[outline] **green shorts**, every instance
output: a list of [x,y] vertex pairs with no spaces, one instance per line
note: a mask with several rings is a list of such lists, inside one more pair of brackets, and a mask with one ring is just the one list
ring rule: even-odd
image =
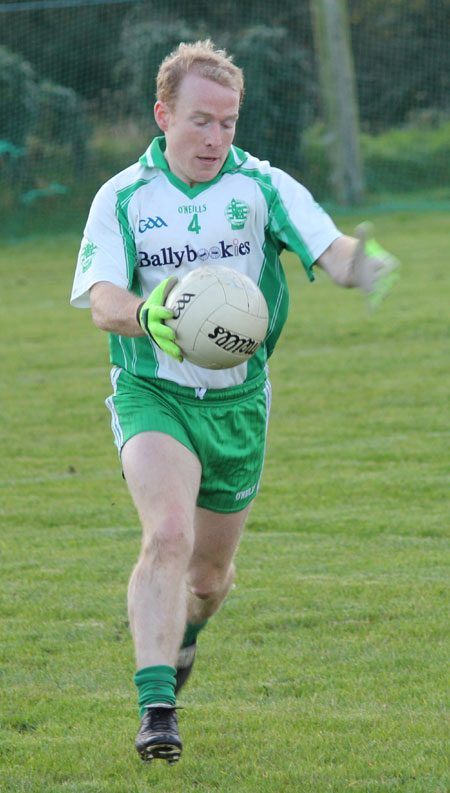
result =
[[225,389],[196,389],[179,386],[171,381],[139,378],[116,366],[111,373],[114,392],[105,402],[112,415],[111,425],[119,455],[127,440],[139,433],[147,431],[159,431],[174,437],[196,455],[202,465],[202,478],[197,502],[198,506],[219,512],[234,512],[243,509],[256,495],[262,474],[271,398],[271,386],[265,374],[255,382]]

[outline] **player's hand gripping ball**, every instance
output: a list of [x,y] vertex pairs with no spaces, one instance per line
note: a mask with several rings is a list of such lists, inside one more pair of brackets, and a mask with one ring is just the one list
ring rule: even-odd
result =
[[170,292],[174,287],[178,280],[177,276],[172,276],[162,281],[151,293],[148,298],[139,305],[137,312],[137,319],[141,327],[146,333],[160,348],[164,352],[180,362],[183,360],[181,351],[175,341],[175,333],[173,329],[164,324],[164,320],[168,319],[172,316],[172,312],[163,306]]
[[247,276],[238,271],[221,265],[201,267],[189,273],[169,293],[164,306],[173,312],[173,318],[165,319],[165,324],[175,332],[175,338],[185,359],[197,365],[209,369],[228,369],[249,360],[256,352],[264,341],[267,332],[269,316],[266,301],[259,287]]

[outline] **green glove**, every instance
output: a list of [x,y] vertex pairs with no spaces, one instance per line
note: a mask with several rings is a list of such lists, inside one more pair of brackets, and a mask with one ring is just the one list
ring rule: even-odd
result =
[[146,300],[140,304],[137,310],[137,319],[140,326],[162,351],[179,361],[182,362],[183,358],[180,348],[175,342],[175,331],[164,323],[164,320],[169,319],[173,317],[173,312],[169,309],[164,308],[164,304],[170,291],[174,287],[178,280],[175,275],[164,280],[154,289]]
[[366,293],[369,307],[373,309],[377,308],[399,278],[399,261],[379,245],[373,237],[373,231],[371,223],[363,223],[356,228],[355,235],[359,241],[356,248],[352,266],[353,277],[354,283]]

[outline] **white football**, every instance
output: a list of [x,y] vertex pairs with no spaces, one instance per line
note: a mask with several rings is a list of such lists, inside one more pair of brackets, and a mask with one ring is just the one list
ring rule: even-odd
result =
[[166,324],[175,330],[177,343],[188,361],[208,369],[224,369],[233,367],[246,361],[252,357],[264,341],[268,326],[268,308],[261,290],[249,277],[233,269],[221,265],[201,267],[191,272],[178,282],[168,295],[165,305],[175,313],[173,319],[166,320]]

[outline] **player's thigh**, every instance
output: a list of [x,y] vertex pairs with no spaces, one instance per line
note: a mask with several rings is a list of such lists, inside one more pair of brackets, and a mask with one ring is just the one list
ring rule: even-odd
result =
[[160,432],[148,431],[133,436],[124,445],[121,456],[125,479],[143,525],[155,524],[171,511],[180,513],[180,520],[186,520],[193,526],[196,502],[201,478],[201,465],[198,459],[188,448],[171,436]]
[[211,576],[225,576],[230,567],[238,547],[239,543],[251,506],[249,505],[241,511],[230,513],[220,513],[197,507],[195,514],[195,527],[194,548],[188,574],[188,581],[191,586],[195,587]]

